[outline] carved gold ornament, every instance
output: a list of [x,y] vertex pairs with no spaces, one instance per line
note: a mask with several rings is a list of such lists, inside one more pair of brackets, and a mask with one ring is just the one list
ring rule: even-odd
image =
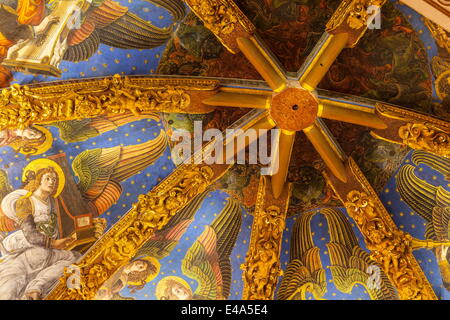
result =
[[[371,257],[382,267],[384,271],[398,291],[400,298],[408,300],[417,299],[425,300],[432,299],[436,299],[434,292],[417,262],[412,254],[412,237],[398,229],[378,197],[352,158],[349,158],[349,167],[360,188],[356,188],[340,195],[349,214],[353,218],[364,237],[367,247],[371,252]],[[337,192],[336,185],[332,187]]]
[[278,278],[282,273],[279,260],[280,242],[285,223],[284,220],[280,215],[280,208],[275,206],[270,206],[259,215],[255,217],[254,223],[256,227],[252,232],[256,232],[257,241],[250,249],[245,263],[242,267],[244,271],[243,278],[250,284],[246,299],[253,300],[267,300],[273,298]]
[[228,50],[234,53],[239,50],[235,42],[233,34],[240,36],[254,34],[255,28],[248,18],[247,18],[232,0],[187,0],[186,2],[192,10],[203,22],[206,28],[208,28],[221,42]]
[[203,113],[213,110],[209,107],[196,109],[191,108],[192,103],[190,90],[196,91],[205,90],[213,90],[217,85],[217,81],[211,80],[182,80],[166,78],[158,79],[133,78],[116,76],[102,80],[94,80],[53,86],[45,90],[39,87],[22,86],[15,84],[9,88],[2,90],[0,97],[0,130],[13,127],[23,129],[33,124],[95,117],[106,114],[122,114],[126,112],[131,112],[135,115],[151,112],[184,112]]
[[240,267],[243,271],[244,288],[242,298],[245,300],[273,300],[278,279],[282,274],[279,260],[282,236],[285,225],[286,212],[289,201],[291,189],[290,185],[287,185],[278,199],[274,199],[271,190],[270,182],[268,185],[266,176],[261,176],[257,195],[250,243],[245,263]]
[[424,18],[424,23],[430,31],[438,46],[444,49],[450,54],[450,37],[449,33],[440,26],[437,24],[428,19]]
[[79,287],[68,288],[68,284],[74,275],[67,269],[59,284],[46,299],[62,300],[67,299],[88,300],[93,299],[103,283],[113,275],[116,270],[124,265],[135,255],[137,250],[151,237],[153,233],[166,225],[173,216],[198,194],[204,191],[210,184],[214,175],[213,169],[208,166],[182,165],[171,175],[148,194],[139,196],[138,201],[126,215],[112,227],[110,231],[101,238],[92,249],[88,251],[81,261],[75,266],[79,268]]
[[432,127],[425,124],[417,123],[407,123],[399,128],[398,133],[404,144],[414,149],[428,151],[448,158],[450,155],[450,137],[448,133],[438,130]]
[[372,12],[369,10],[371,6],[382,7],[387,0],[343,0],[326,25],[327,32],[332,33],[349,33],[350,38],[349,43],[351,47],[357,44],[357,43],[364,33],[367,28],[368,21]]

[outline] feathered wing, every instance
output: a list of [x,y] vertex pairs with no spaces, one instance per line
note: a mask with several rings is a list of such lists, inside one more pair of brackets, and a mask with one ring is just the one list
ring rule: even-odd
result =
[[316,299],[322,298],[327,289],[325,269],[323,269],[320,257],[320,249],[314,245],[310,225],[313,214],[309,213],[304,213],[299,217],[294,226],[291,238],[290,255],[290,261],[277,294],[278,299],[283,300],[297,300],[306,299],[306,293],[309,292],[313,294]]
[[402,198],[406,203],[410,207],[418,214],[428,222],[425,237],[429,239],[440,241],[444,241],[449,240],[450,198],[450,193],[441,187],[436,187],[417,177],[414,172],[415,167],[411,165],[405,165],[400,169],[396,179],[397,187]]
[[[0,169],[0,204],[5,196],[12,192],[13,190],[12,186],[10,185],[7,172],[4,170]],[[15,222],[4,214],[0,205],[0,232],[5,232],[14,231],[16,228]]]
[[165,133],[161,130],[160,134],[157,138],[141,144],[122,147],[118,146],[110,148],[87,150],[79,154],[74,160],[72,164],[72,168],[75,174],[79,179],[78,187],[85,199],[91,202],[97,209],[99,215],[105,212],[112,205],[117,201],[121,194],[122,190],[120,183],[135,175],[150,165],[160,157],[165,151],[167,144],[167,138]]
[[411,158],[413,163],[417,166],[420,164],[424,164],[439,172],[445,176],[447,180],[450,180],[450,160],[424,151],[416,150],[413,153]]
[[[92,56],[98,49],[100,42],[113,47],[125,49],[151,49],[165,44],[171,36],[172,28],[163,29],[156,27],[134,14],[129,12],[127,7],[121,5],[117,2],[110,0],[105,0],[101,1],[93,1],[80,27],[74,30],[69,34],[68,39],[69,47],[63,58],[73,62],[85,60]],[[185,7],[180,0],[152,0],[152,2],[163,7],[172,13],[176,21],[182,18],[185,13]]]
[[[397,186],[402,199],[417,213],[428,222],[426,227],[425,238],[441,242],[449,241],[450,201],[450,193],[441,187],[436,187],[417,177],[414,172],[415,167],[410,165],[405,165],[400,169],[396,179]],[[448,261],[447,247],[437,247],[435,251],[444,285],[450,291],[450,265]],[[425,163],[444,174],[447,174],[446,169],[441,167],[446,163],[441,158],[426,154],[421,154],[420,157],[416,156],[416,163]]]
[[232,272],[230,257],[233,248],[236,242],[242,221],[242,214],[241,209],[237,201],[230,199],[226,205],[215,219],[211,225],[204,227],[206,228],[187,252],[182,262],[182,273],[198,282],[198,287],[195,294],[203,299],[212,300],[227,299],[230,293]]
[[[354,285],[358,283],[364,285],[368,292],[372,300],[394,300],[399,299],[398,295],[394,287],[383,271],[375,262],[371,260],[370,255],[360,247],[358,242],[349,222],[343,213],[339,210],[326,208],[320,211],[326,216],[328,224],[330,236],[330,241],[327,245],[331,262],[330,270],[333,278],[333,282],[337,289],[345,293],[351,293]],[[373,279],[370,278],[373,274]]]
[[152,256],[159,260],[160,260],[166,257],[170,254],[194,219],[195,215],[209,191],[205,191],[198,195],[183,209],[175,215],[163,229],[156,232],[137,252],[136,257],[145,256]]
[[96,137],[102,134],[116,129],[124,125],[144,119],[152,119],[158,122],[159,117],[156,113],[152,113],[136,116],[131,113],[123,113],[125,114],[117,115],[102,116],[95,118],[89,118],[78,120],[63,121],[51,123],[50,125],[58,128],[60,132],[60,136],[63,141],[71,143],[85,141],[91,138]]

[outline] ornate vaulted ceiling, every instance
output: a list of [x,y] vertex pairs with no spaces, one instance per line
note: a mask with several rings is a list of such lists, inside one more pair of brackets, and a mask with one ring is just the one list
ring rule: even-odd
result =
[[[0,265],[0,298],[31,298],[124,299],[415,299],[447,299],[450,280],[448,256],[449,149],[448,144],[450,54],[447,33],[409,7],[393,0],[384,3],[380,29],[368,30],[354,46],[340,40],[342,29],[330,28],[329,23],[341,2],[321,0],[244,0],[226,1],[188,1],[189,6],[178,0],[63,1],[18,1],[3,1],[0,45],[3,59],[1,72],[4,90],[0,112],[0,157],[2,256],[15,256]],[[215,165],[202,167],[182,164],[170,138],[179,128],[193,132],[195,120],[203,120],[203,128],[253,127],[282,128],[279,144],[282,172],[271,177],[260,177],[260,165]],[[47,286],[33,288],[34,275],[17,272],[13,277],[27,279],[25,286],[11,280],[12,263],[30,264],[21,254],[29,248],[15,240],[23,228],[23,210],[37,217],[34,182],[41,168],[55,167],[59,187],[47,207],[56,217],[55,231],[40,232],[53,240],[77,234],[78,240],[63,248],[75,255],[60,258],[62,269],[48,263],[59,279],[68,265],[64,279],[51,290],[57,277],[44,279]],[[286,87],[295,91],[301,111],[300,117],[276,101],[294,99],[289,94],[282,96]],[[331,67],[308,79],[309,66],[324,67],[310,56],[321,52]],[[411,140],[397,138],[398,128],[405,125],[418,125],[408,128]],[[219,5],[217,22],[208,15],[208,5]],[[256,31],[247,32],[246,17]],[[326,28],[334,38],[323,41]],[[306,92],[315,91],[312,103],[303,103],[312,96]],[[435,138],[430,148],[426,135]],[[429,126],[423,134],[418,124]],[[359,1],[380,4],[384,1]],[[238,20],[226,20],[228,14]],[[69,23],[59,28],[65,18]]]

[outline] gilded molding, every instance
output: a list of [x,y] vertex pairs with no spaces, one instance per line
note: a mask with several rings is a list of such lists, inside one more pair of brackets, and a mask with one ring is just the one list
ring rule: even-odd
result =
[[369,7],[374,6],[381,7],[385,4],[386,0],[343,0],[326,25],[326,31],[332,34],[343,33],[349,33],[348,47],[353,47],[356,45],[367,29],[367,25],[369,17]]
[[449,134],[420,123],[407,123],[399,128],[399,137],[403,140],[403,144],[404,144],[414,149],[428,151],[447,158],[450,157],[450,138]]
[[383,131],[377,131],[373,133],[374,136],[391,142],[403,144],[417,150],[422,150],[436,154],[445,157],[450,157],[450,123],[418,113],[384,104],[376,104],[376,111],[378,115],[394,120],[389,126],[390,130],[397,128],[385,137],[383,135]]
[[239,50],[235,42],[236,36],[250,35],[255,32],[255,27],[251,22],[242,12],[233,0],[186,0],[186,2],[192,10],[203,22],[206,28],[208,28],[221,42],[228,50],[234,53],[238,52]]
[[365,239],[367,247],[371,252],[371,257],[381,265],[384,271],[398,290],[400,298],[408,300],[417,299],[425,300],[436,299],[434,291],[419,266],[412,253],[412,249],[411,245],[412,237],[408,234],[401,231],[395,225],[386,209],[353,159],[349,158],[349,166],[352,173],[360,185],[360,188],[353,189],[348,192],[343,200],[350,216],[354,219]]
[[281,247],[282,236],[285,224],[286,213],[289,201],[290,185],[286,187],[279,199],[275,200],[270,191],[270,183],[267,184],[267,176],[261,176],[260,181],[255,208],[251,239],[245,263],[240,267],[243,271],[244,288],[242,298],[245,300],[269,300],[273,299],[278,279],[282,274],[279,258]]
[[124,265],[135,255],[137,251],[154,232],[164,227],[175,214],[197,195],[205,190],[218,177],[212,167],[204,165],[182,165],[167,178],[146,195],[139,195],[138,201],[126,215],[118,222],[91,248],[77,265],[80,271],[78,288],[68,288],[68,284],[73,274],[67,269],[59,283],[46,298],[50,300],[89,300],[94,298],[97,291],[103,283],[113,275],[115,271]]
[[25,128],[32,124],[96,117],[105,114],[121,114],[127,112],[131,112],[136,115],[151,112],[177,112],[202,113],[211,112],[214,108],[204,105],[194,103],[192,97],[196,91],[214,91],[219,83],[214,80],[205,80],[158,78],[153,79],[123,77],[116,75],[111,78],[100,80],[95,79],[86,81],[51,85],[44,87],[21,86],[17,84],[2,90],[0,97],[0,130],[7,128]]
[[438,46],[444,49],[450,54],[450,37],[449,33],[440,26],[437,24],[428,19],[424,18],[424,23],[430,31]]

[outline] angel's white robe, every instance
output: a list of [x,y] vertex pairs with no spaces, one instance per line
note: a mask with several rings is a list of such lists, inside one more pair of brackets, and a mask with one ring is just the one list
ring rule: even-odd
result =
[[[44,235],[53,239],[58,239],[58,234],[57,221],[54,217],[54,202],[50,201],[46,204],[33,196],[29,196],[32,204],[33,212],[29,219],[34,219],[28,226],[22,223],[22,228],[11,234],[3,240],[3,246],[7,253],[0,264],[0,299],[5,300],[22,299],[25,293],[33,291],[40,292],[41,296],[45,296],[62,275],[65,268],[76,262],[80,255],[76,252],[47,248],[45,246],[30,243],[29,229],[39,226],[31,232],[39,232]],[[13,210],[18,199],[26,194],[26,190],[16,190],[5,197],[1,204],[2,211],[11,218],[17,219]]]

